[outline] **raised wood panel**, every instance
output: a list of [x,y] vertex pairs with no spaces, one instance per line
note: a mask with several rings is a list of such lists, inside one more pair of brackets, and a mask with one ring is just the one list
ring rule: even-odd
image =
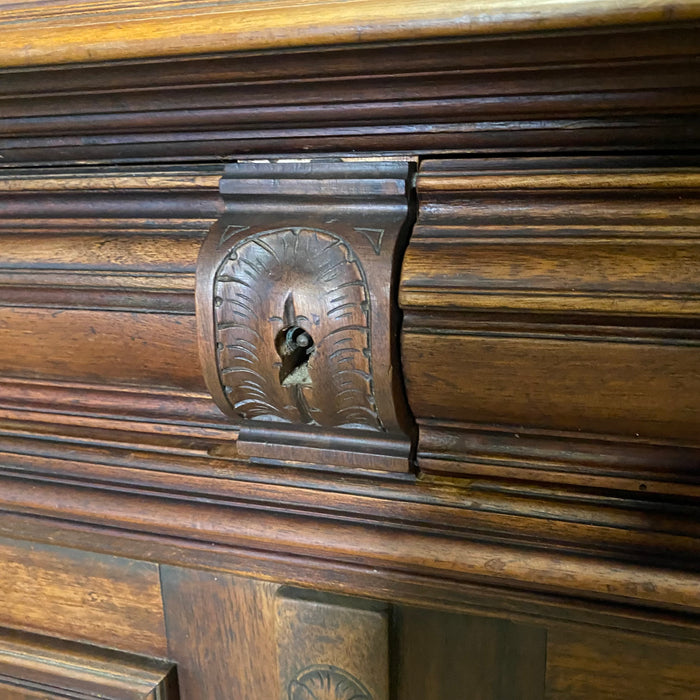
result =
[[390,700],[389,622],[390,614],[387,605],[340,596],[330,596],[310,591],[281,589],[276,602],[276,630],[280,687],[279,700],[304,700],[321,696],[330,700]]
[[549,633],[547,649],[547,681],[546,700],[692,700],[697,697],[700,686],[700,645],[651,636],[630,635],[607,629],[571,626],[553,628]]
[[46,700],[72,699],[79,700],[99,699],[110,700],[179,700],[176,675],[173,665],[166,661],[38,636],[0,629],[0,696],[5,700],[41,699]]
[[[495,321],[490,328],[464,326],[457,332],[406,332],[404,336],[404,358],[409,371],[408,388],[414,410],[420,415],[437,416],[446,421],[512,426],[514,433],[520,428],[618,435],[631,441],[674,441],[679,444],[700,447],[700,373],[698,365],[700,339],[639,337],[635,338],[606,338],[568,327],[528,331],[501,329]],[[417,368],[433,368],[418,375]]]
[[0,625],[122,649],[150,656],[165,656],[167,652],[158,568],[155,564],[51,546],[1,539],[0,547]]
[[698,199],[699,174],[687,162],[640,158],[591,157],[576,159],[539,158],[425,162],[418,177],[419,217],[403,263],[400,302],[405,312],[402,349],[409,402],[420,427],[418,462],[424,471],[565,482],[663,493],[696,494],[700,472],[700,373],[698,319],[700,313]]
[[278,697],[277,654],[275,639],[275,595],[278,585],[234,576],[224,573],[163,566],[161,571],[168,640],[168,655],[177,665],[180,691],[186,700],[208,700],[228,698],[239,700],[273,699]]
[[8,376],[55,380],[68,379],[88,383],[106,382],[168,387],[201,391],[205,389],[197,352],[195,320],[192,316],[83,310],[24,309],[0,307],[0,327],[4,341],[0,347],[0,372]]
[[501,620],[408,607],[398,607],[394,613],[395,665],[394,674],[397,697],[403,700],[508,700],[544,700],[547,638],[546,628],[519,624]]

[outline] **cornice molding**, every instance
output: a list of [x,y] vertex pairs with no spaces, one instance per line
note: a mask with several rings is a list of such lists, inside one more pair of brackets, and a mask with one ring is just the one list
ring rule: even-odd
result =
[[[202,56],[180,55],[120,61],[0,69],[0,167],[67,163],[180,162],[294,155],[403,154],[593,151],[657,151],[692,152],[700,141],[698,133],[700,24],[692,22],[603,28],[573,28],[565,31],[404,41],[390,44],[353,44],[331,47],[273,47],[264,51],[236,51]],[[184,185],[208,188],[206,179],[190,177]],[[56,183],[33,180],[28,188],[52,189]],[[172,180],[158,187],[183,187]]]
[[700,2],[689,0],[671,5],[663,0],[579,0],[575,2],[538,0],[525,6],[518,0],[448,0],[388,2],[380,0],[322,0],[315,2],[291,2],[287,0],[269,0],[196,3],[178,0],[112,2],[103,0],[72,3],[61,0],[45,2],[17,2],[4,9],[0,23],[0,66],[22,66],[199,54],[204,53],[411,40],[570,29],[672,22],[700,18]]

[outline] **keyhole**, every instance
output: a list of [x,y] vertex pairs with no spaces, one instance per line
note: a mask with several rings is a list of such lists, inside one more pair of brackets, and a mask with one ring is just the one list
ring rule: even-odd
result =
[[299,326],[293,325],[286,327],[279,331],[275,339],[275,347],[282,361],[282,365],[279,374],[279,378],[281,385],[286,387],[298,385],[305,386],[311,385],[312,381],[309,373],[308,362],[310,357],[314,351],[314,341],[310,334]]

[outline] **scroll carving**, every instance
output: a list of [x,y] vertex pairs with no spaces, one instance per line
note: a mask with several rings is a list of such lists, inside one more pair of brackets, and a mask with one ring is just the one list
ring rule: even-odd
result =
[[291,681],[289,688],[289,700],[372,700],[372,696],[362,683],[344,670],[328,665],[310,666],[301,671],[297,678]]
[[[216,343],[219,378],[229,402],[240,418],[350,428],[381,429],[373,391],[370,327],[371,323],[371,302],[364,270],[348,243],[339,236],[325,230],[293,227],[260,232],[240,241],[233,247],[219,267],[214,282]],[[279,373],[285,358],[280,352],[280,345],[287,347],[289,342],[279,340],[287,329],[302,329],[313,343],[296,365],[292,363],[285,374]]]

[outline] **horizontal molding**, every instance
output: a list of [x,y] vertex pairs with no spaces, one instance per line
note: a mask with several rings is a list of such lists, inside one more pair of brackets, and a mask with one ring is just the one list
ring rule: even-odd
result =
[[[323,468],[300,468],[289,462],[278,465],[259,465],[236,453],[237,431],[171,417],[161,419],[160,428],[149,434],[135,426],[130,434],[115,428],[92,430],[90,436],[72,428],[65,416],[55,416],[55,423],[42,426],[23,421],[19,410],[11,421],[4,417],[0,434],[3,474],[55,484],[72,482],[77,489],[159,493],[194,504],[217,503],[222,506],[279,514],[305,514],[313,520],[363,523],[372,527],[396,527],[429,537],[439,533],[459,538],[506,542],[526,548],[552,547],[627,560],[659,564],[671,556],[674,566],[691,566],[698,548],[697,499],[688,494],[681,509],[672,501],[660,500],[652,490],[614,496],[610,491],[592,491],[588,482],[584,488],[512,483],[506,486],[484,477],[461,486],[444,480],[420,479],[404,474],[362,473]],[[600,465],[605,457],[595,455],[594,439],[577,455],[571,455],[569,461]],[[642,446],[619,458],[633,467],[645,450]],[[176,396],[172,403],[185,409],[186,399]],[[143,405],[157,397],[146,395],[139,399]]]
[[3,49],[0,53],[0,65],[23,65],[118,59],[202,52],[259,49],[375,41],[390,41],[464,35],[538,31],[572,27],[595,27],[693,19],[700,15],[693,2],[680,3],[671,14],[661,0],[641,2],[634,0],[617,3],[586,0],[573,6],[566,2],[537,2],[524,11],[519,5],[507,0],[471,1],[466,6],[445,0],[437,0],[428,6],[415,0],[407,0],[399,8],[374,0],[354,0],[340,4],[326,0],[310,6],[271,1],[241,3],[229,1],[208,7],[186,2],[147,3],[133,0],[113,7],[91,1],[72,5],[68,10],[58,2],[43,4],[39,11],[30,5],[17,5],[4,16],[0,28]]
[[[178,695],[175,665],[161,659],[124,653],[88,645],[5,629],[0,632],[0,689],[6,688],[12,697],[70,698],[87,700],[110,697],[160,697],[164,700],[174,700]],[[165,640],[144,639],[154,645],[149,649],[144,649],[144,653],[163,653],[168,649],[156,649],[154,643]],[[48,550],[55,555],[61,550]],[[87,598],[92,592],[87,591],[83,593]],[[37,569],[43,574],[53,573]],[[165,627],[161,616],[160,627]],[[132,591],[136,595],[144,591]],[[108,599],[104,605],[114,602]],[[100,627],[109,626],[103,622]],[[66,634],[63,628],[58,632]],[[87,589],[88,578],[84,584]]]
[[[324,563],[327,572],[324,581],[354,566],[380,575],[389,570],[400,579],[422,580],[427,585],[441,580],[448,589],[467,584],[529,592],[643,606],[652,610],[682,611],[697,614],[698,573],[692,570],[697,559],[696,541],[657,535],[657,545],[638,550],[626,533],[612,559],[601,552],[580,553],[553,545],[557,530],[586,533],[588,542],[605,542],[614,549],[615,529],[540,521],[550,536],[527,543],[497,528],[509,521],[514,526],[519,520],[491,514],[492,530],[487,534],[445,526],[450,508],[430,506],[443,524],[436,529],[424,527],[421,506],[414,499],[388,502],[375,494],[371,499],[372,518],[356,518],[351,504],[364,499],[327,493],[324,506],[292,507],[284,498],[290,487],[277,487],[278,496],[253,503],[240,501],[232,493],[226,498],[213,498],[197,492],[203,479],[160,478],[160,488],[127,486],[127,471],[120,469],[119,485],[88,485],[86,464],[82,464],[82,479],[54,476],[47,481],[28,474],[9,474],[5,466],[1,477],[0,504],[4,516],[20,513],[44,520],[53,519],[102,532],[117,528],[127,538],[136,536],[147,549],[161,543],[188,551],[229,551],[229,566],[249,561],[264,571],[281,558],[292,562],[297,573],[307,565]],[[248,490],[261,487],[228,481],[228,488]],[[678,548],[690,547],[685,558],[680,557]],[[536,524],[536,520],[523,518],[521,526]],[[663,548],[668,556],[673,549],[675,557],[663,561]],[[645,538],[648,546],[655,537],[651,532]],[[478,519],[478,513],[466,513],[465,525],[472,515]],[[344,500],[344,513],[337,511]],[[392,514],[378,515],[385,508]],[[690,570],[680,568],[687,561]],[[654,562],[655,551],[662,557]]]
[[0,414],[5,421],[12,420],[23,422],[37,421],[54,425],[84,425],[88,427],[104,427],[105,421],[113,421],[123,430],[140,431],[136,424],[143,424],[144,428],[152,432],[167,431],[169,426],[192,426],[191,435],[195,425],[200,427],[204,437],[211,436],[205,429],[209,427],[223,427],[230,433],[229,423],[215,405],[206,392],[186,392],[161,388],[118,386],[62,381],[1,377],[0,382]]
[[601,488],[691,499],[700,497],[700,450],[676,445],[654,444],[642,439],[626,440],[619,437],[560,431],[538,431],[521,426],[499,427],[466,423],[423,420],[419,423],[420,447],[416,457],[419,468],[426,473],[464,477],[513,479],[548,484],[566,483],[585,488]]
[[642,440],[699,447],[700,392],[697,343],[685,344],[671,342],[643,343],[549,337],[525,334],[419,334],[404,326],[402,337],[403,372],[410,406],[416,418],[431,417],[493,425],[524,426],[532,428],[618,435],[628,440],[639,436]]
[[700,470],[698,357],[700,302],[700,238],[697,170],[691,160],[594,156],[579,158],[425,160],[417,180],[420,213],[403,262],[398,304],[403,308],[402,361],[409,403],[419,425],[416,461],[421,472],[453,477],[532,481],[631,491],[643,488],[670,498],[697,493]]
[[[509,311],[687,316],[700,313],[700,230],[698,226],[700,177],[696,169],[662,170],[628,169],[604,169],[592,159],[558,161],[551,159],[523,159],[519,167],[514,161],[500,160],[501,171],[483,161],[425,162],[418,178],[419,214],[403,263],[399,302],[405,310],[427,308],[496,311]],[[608,159],[608,167],[616,168],[614,159]]]
[[3,176],[0,172],[0,193],[15,192],[72,191],[103,191],[112,192],[120,190],[162,190],[169,191],[209,189],[217,190],[221,175],[202,175],[194,173],[190,176],[183,174],[155,173],[144,176],[134,175],[102,175],[84,176],[73,174],[67,177],[57,177],[50,174],[17,175],[13,177]]
[[417,186],[423,192],[466,192],[487,190],[496,193],[513,190],[523,191],[538,190],[552,191],[563,190],[567,192],[574,190],[642,190],[656,192],[663,189],[686,190],[697,190],[700,186],[700,172],[690,170],[686,172],[670,171],[632,172],[623,170],[618,172],[602,171],[589,173],[583,172],[573,172],[541,174],[537,172],[488,174],[449,172],[424,174],[418,177]]
[[[575,343],[582,342],[618,343],[629,345],[682,346],[692,347],[700,344],[700,329],[693,327],[693,319],[675,319],[678,327],[653,323],[659,320],[653,317],[636,317],[632,319],[624,315],[612,317],[588,316],[583,315],[575,319],[565,318],[558,314],[524,315],[519,319],[517,312],[498,314],[484,314],[477,312],[470,314],[462,314],[458,311],[442,312],[434,311],[429,318],[415,310],[404,315],[404,328],[412,334],[427,336],[490,338],[525,338],[537,340],[551,340]],[[630,320],[638,323],[632,326]]]
[[[459,38],[455,27],[450,39],[340,46],[335,38],[332,47],[245,52],[239,44],[231,54],[146,59],[140,61],[11,69],[0,72],[2,164],[192,159],[315,153],[481,151],[580,149],[664,148],[686,153],[700,142],[698,130],[697,24],[668,25],[581,30],[537,35]],[[206,175],[199,173],[183,180],[169,179],[172,189],[206,186]],[[33,181],[27,187],[46,188],[49,183]]]
[[142,313],[160,312],[195,315],[194,293],[194,272],[161,272],[137,273],[125,271],[97,269],[78,270],[72,269],[4,269],[0,268],[0,306],[38,308],[79,309],[119,311],[129,310]]
[[205,390],[197,350],[195,320],[193,316],[165,313],[140,313],[84,309],[12,308],[0,307],[0,323],[4,341],[0,348],[0,375],[53,380],[69,380],[88,383],[125,384],[176,388],[184,390]]

